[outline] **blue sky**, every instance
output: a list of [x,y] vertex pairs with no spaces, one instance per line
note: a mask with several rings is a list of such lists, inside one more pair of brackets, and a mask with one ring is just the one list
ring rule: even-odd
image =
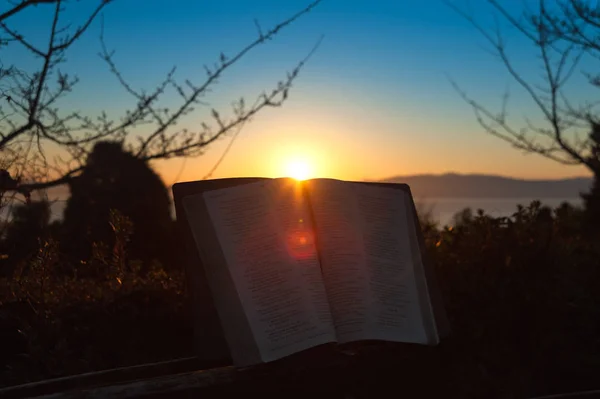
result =
[[[587,174],[584,168],[563,166],[533,155],[523,155],[497,139],[485,134],[475,120],[469,106],[462,101],[447,79],[449,75],[474,97],[491,106],[497,106],[508,84],[513,94],[511,104],[517,117],[538,115],[494,57],[486,51],[487,43],[470,25],[440,0],[367,1],[325,0],[318,7],[284,30],[271,42],[254,51],[228,72],[206,99],[225,114],[231,102],[243,95],[250,100],[263,89],[269,89],[309,51],[320,36],[325,35],[322,44],[301,73],[284,108],[267,110],[246,127],[214,177],[257,175],[276,176],[282,174],[288,159],[305,158],[312,166],[314,175],[349,179],[378,178],[401,174],[458,172],[467,173],[491,173],[533,178],[561,177]],[[308,1],[243,0],[205,1],[115,0],[104,11],[105,39],[123,73],[135,87],[153,87],[174,64],[178,67],[177,77],[199,82],[205,77],[202,65],[216,62],[220,53],[233,54],[256,37],[255,18],[265,30],[304,7]],[[64,101],[64,105],[95,113],[104,108],[115,117],[134,102],[118,86],[98,57],[100,24],[96,23],[73,49],[64,68],[77,74],[82,79],[76,91]],[[198,179],[212,167],[227,144],[225,140],[208,149],[207,154],[194,160],[158,162],[154,165],[168,182]],[[506,31],[510,53],[527,77],[535,77],[539,71],[530,47],[516,35]],[[41,6],[11,21],[24,32],[42,40],[48,25],[48,7]],[[94,2],[88,0],[72,4],[66,19],[80,19]],[[473,12],[481,21],[494,22],[484,1],[472,1]],[[192,127],[208,116],[208,110],[199,110],[186,121]],[[518,14],[527,1],[507,0],[501,3]],[[585,87],[577,84],[572,91],[583,96]],[[22,57],[20,52],[4,52],[15,59]],[[454,0],[458,6],[469,6],[467,2]]]

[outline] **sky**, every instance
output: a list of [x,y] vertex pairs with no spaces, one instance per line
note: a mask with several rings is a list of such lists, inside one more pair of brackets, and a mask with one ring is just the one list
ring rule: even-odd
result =
[[[211,178],[253,176],[275,177],[301,173],[309,177],[330,177],[348,180],[381,179],[389,176],[447,172],[496,174],[521,178],[556,178],[589,175],[585,168],[560,165],[537,155],[526,155],[482,130],[469,107],[451,85],[450,78],[483,104],[498,110],[505,88],[511,91],[510,113],[518,123],[526,116],[536,121],[540,115],[492,54],[480,33],[441,0],[325,0],[313,10],[279,33],[274,39],[253,51],[227,71],[205,99],[211,106],[197,110],[182,123],[191,129],[209,120],[212,106],[225,116],[231,109],[231,102],[243,96],[249,104],[264,90],[270,90],[324,37],[319,47],[301,71],[283,107],[266,109],[244,127]],[[217,62],[220,53],[234,54],[257,37],[256,19],[264,31],[308,5],[304,0],[226,0],[214,1],[114,0],[103,12],[105,39],[122,73],[135,88],[153,88],[173,66],[177,66],[176,77],[200,83],[206,76],[202,65]],[[103,110],[116,118],[136,102],[123,91],[98,57],[100,26],[99,20],[71,50],[64,68],[78,75],[81,83],[61,104],[94,115]],[[222,156],[232,137],[227,137],[206,149],[205,155],[195,158],[153,162],[166,184],[202,179]],[[516,34],[506,31],[509,52],[525,76],[534,78],[539,75],[539,64],[527,43]],[[48,7],[40,6],[10,22],[23,26],[33,40],[43,40],[48,26]],[[484,1],[454,1],[458,6],[471,8],[476,18],[489,24],[495,21]],[[76,26],[94,1],[72,3],[67,19],[73,19]],[[523,10],[523,0],[505,0],[500,2],[516,14]],[[573,96],[589,95],[584,86],[575,82]],[[173,109],[178,103],[175,97],[168,97],[163,104]],[[13,59],[25,56],[15,51]]]

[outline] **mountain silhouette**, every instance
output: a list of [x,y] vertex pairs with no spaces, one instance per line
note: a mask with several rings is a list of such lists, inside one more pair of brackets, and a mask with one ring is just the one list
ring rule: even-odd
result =
[[394,183],[404,183],[409,185],[414,197],[457,198],[530,198],[534,199],[551,198],[574,198],[587,191],[591,188],[592,178],[588,177],[581,177],[551,180],[527,180],[493,175],[448,173],[439,175],[428,174],[391,177],[380,181]]
[[[447,174],[426,174],[399,176],[395,176],[378,181],[384,182],[405,183],[409,185],[414,197],[447,198],[543,198],[574,198],[579,197],[580,193],[589,191],[593,181],[591,177],[580,177],[561,179],[536,180],[520,179],[495,175],[446,173]],[[61,186],[48,190],[48,196],[50,200],[66,200],[69,196],[68,186]]]

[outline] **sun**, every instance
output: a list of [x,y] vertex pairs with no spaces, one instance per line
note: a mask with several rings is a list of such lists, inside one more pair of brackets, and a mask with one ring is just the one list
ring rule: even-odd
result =
[[292,160],[287,163],[286,168],[286,175],[300,181],[305,180],[311,177],[312,172],[310,164],[304,160]]

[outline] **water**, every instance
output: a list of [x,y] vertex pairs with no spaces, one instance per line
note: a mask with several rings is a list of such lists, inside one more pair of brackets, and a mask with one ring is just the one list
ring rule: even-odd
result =
[[[454,215],[466,208],[471,208],[474,212],[482,208],[488,215],[499,217],[506,217],[510,216],[516,212],[518,204],[526,206],[538,198],[415,198],[415,202],[418,210],[430,211],[433,219],[437,221],[442,225],[450,224]],[[575,206],[582,206],[582,198],[576,197],[574,198],[546,198],[539,199],[542,204],[553,208],[560,206],[562,203],[567,202]]]
[[[482,209],[492,216],[511,216],[516,210],[518,204],[529,205],[535,198],[415,198],[415,202],[418,210],[431,211],[432,217],[442,225],[450,223],[454,215],[465,208],[470,207],[475,211],[478,209]],[[565,202],[578,206],[582,206],[582,200],[578,197],[574,198],[551,198],[541,199],[542,204],[549,206],[554,208]],[[51,207],[51,220],[61,220],[67,202],[65,200],[56,200]],[[6,217],[6,210],[3,210],[1,217]]]

